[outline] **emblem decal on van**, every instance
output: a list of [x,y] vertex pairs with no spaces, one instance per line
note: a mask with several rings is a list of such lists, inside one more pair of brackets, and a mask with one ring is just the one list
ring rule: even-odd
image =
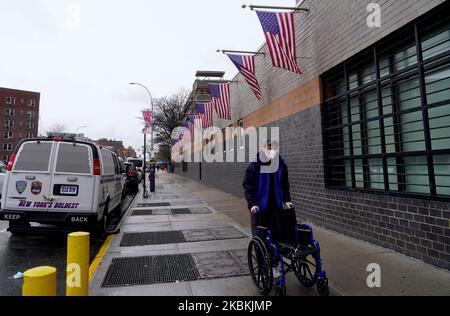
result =
[[31,190],[32,194],[37,195],[39,195],[42,191],[42,183],[38,181],[34,181],[36,182],[33,182],[31,186]]
[[25,191],[27,186],[27,182],[25,181],[17,181],[16,184],[16,189],[19,195],[23,194]]

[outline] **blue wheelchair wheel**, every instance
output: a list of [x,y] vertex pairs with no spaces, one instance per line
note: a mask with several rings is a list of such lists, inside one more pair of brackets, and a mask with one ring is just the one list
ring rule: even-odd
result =
[[297,278],[302,285],[303,286],[308,289],[314,287],[319,279],[319,265],[318,254],[317,250],[314,246],[310,245],[306,250],[301,251],[294,262],[293,268]]
[[256,237],[250,243],[248,250],[248,263],[251,277],[254,283],[260,292],[264,295],[268,295],[272,291],[273,285],[273,273],[270,255],[265,244],[260,238]]

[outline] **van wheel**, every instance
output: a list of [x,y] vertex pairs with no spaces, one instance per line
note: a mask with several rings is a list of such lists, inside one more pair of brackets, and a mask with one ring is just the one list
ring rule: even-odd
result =
[[119,218],[122,212],[125,197],[122,194],[122,197],[120,203],[114,210],[112,214],[115,218]]
[[97,233],[100,238],[106,237],[107,227],[108,229],[109,215],[109,202],[106,202],[104,210],[102,220],[98,223],[97,228]]

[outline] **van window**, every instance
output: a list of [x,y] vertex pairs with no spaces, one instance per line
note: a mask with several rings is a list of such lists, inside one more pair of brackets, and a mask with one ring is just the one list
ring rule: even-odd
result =
[[89,147],[84,145],[77,145],[66,143],[60,143],[58,152],[56,168],[57,173],[84,174],[92,174],[92,166],[91,151]]
[[101,150],[101,151],[103,162],[103,171],[104,175],[115,175],[115,166],[112,154],[112,152],[108,150],[104,149]]
[[139,159],[129,159],[128,162],[132,163],[138,168],[142,168],[143,166],[143,160]]
[[14,167],[14,172],[28,172],[32,171],[37,172],[48,172],[49,170],[50,159],[53,146],[52,142],[28,142],[23,144],[16,160]]

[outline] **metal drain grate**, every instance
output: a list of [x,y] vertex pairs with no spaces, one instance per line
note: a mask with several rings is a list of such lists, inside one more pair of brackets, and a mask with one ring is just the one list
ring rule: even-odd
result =
[[153,210],[149,209],[145,209],[141,210],[134,210],[132,214],[132,216],[149,216],[153,215]]
[[179,209],[171,209],[171,211],[173,215],[177,215],[192,214],[192,211],[190,209],[186,208],[181,208]]
[[139,206],[137,207],[164,207],[171,206],[171,203],[142,203],[137,205]]
[[184,255],[163,256],[151,257],[123,258],[114,258],[102,286],[103,287],[113,287],[170,283],[186,281],[192,281],[200,279],[200,274],[196,267],[194,260],[190,254]]
[[148,245],[156,245],[169,244],[182,243],[186,242],[183,233],[180,231],[166,231],[164,232],[155,232],[133,233],[125,233],[122,239],[120,246],[123,247],[145,246]]

